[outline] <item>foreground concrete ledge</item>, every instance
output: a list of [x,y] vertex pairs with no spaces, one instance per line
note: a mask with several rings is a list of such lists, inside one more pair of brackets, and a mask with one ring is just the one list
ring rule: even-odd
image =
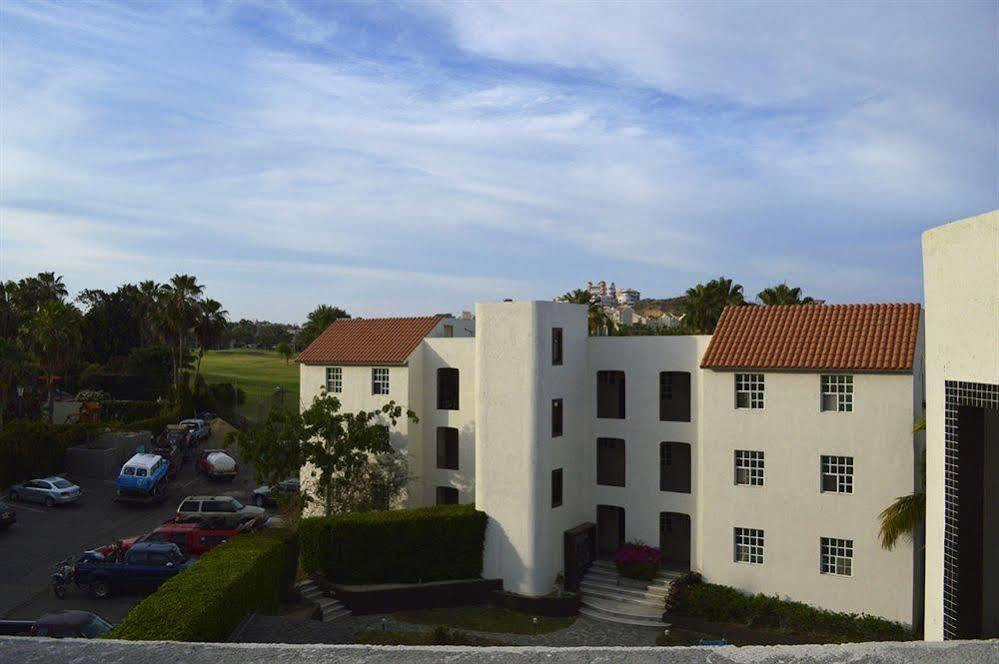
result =
[[102,664],[179,664],[254,664],[368,662],[399,664],[457,664],[468,662],[571,664],[580,663],[643,663],[647,662],[768,664],[782,662],[830,663],[834,662],[873,663],[933,663],[990,664],[999,661],[999,640],[783,646],[640,648],[576,647],[559,648],[517,647],[474,648],[453,646],[424,647],[345,645],[241,644],[160,642],[0,637],[0,662],[25,664],[95,662]]

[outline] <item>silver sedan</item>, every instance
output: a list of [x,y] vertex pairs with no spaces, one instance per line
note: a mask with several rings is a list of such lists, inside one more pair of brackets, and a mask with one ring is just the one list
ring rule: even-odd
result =
[[9,491],[9,496],[12,501],[19,500],[42,503],[49,507],[59,504],[74,502],[82,496],[82,491],[80,487],[61,477],[49,477],[42,479],[36,479],[12,486]]

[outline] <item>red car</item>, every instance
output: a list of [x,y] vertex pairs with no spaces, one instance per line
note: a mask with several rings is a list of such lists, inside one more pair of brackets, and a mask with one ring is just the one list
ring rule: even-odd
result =
[[200,556],[222,543],[239,534],[252,530],[257,525],[254,521],[246,523],[237,528],[211,528],[198,521],[170,521],[158,527],[150,533],[138,537],[126,538],[117,543],[102,547],[96,550],[110,559],[117,559],[133,545],[140,542],[153,543],[175,543],[185,555]]
[[219,449],[208,449],[201,452],[196,463],[196,469],[200,472],[206,474],[209,478],[230,481],[236,478],[238,471],[238,463],[225,450]]

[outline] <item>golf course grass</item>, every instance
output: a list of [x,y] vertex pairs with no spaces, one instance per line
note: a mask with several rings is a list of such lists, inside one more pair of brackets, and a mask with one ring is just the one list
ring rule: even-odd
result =
[[238,407],[238,412],[252,422],[259,422],[266,418],[272,404],[280,402],[273,399],[276,386],[284,388],[284,403],[286,407],[297,408],[299,395],[299,367],[293,361],[288,363],[274,351],[253,349],[236,349],[232,350],[208,351],[202,361],[201,373],[208,383],[229,382],[246,393],[246,403]]

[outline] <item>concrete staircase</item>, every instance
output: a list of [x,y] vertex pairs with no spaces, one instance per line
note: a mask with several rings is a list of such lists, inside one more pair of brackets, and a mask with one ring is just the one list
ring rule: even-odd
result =
[[683,572],[662,570],[649,582],[619,576],[614,563],[606,561],[595,561],[583,578],[580,586],[581,596],[580,614],[594,618],[615,623],[662,628],[669,626],[662,621],[665,597],[674,579],[680,577]]
[[321,611],[322,616],[321,621],[328,622],[347,616],[351,615],[351,611],[334,598],[325,596],[322,590],[315,581],[309,580],[304,580],[296,583],[294,588],[298,591],[302,598],[319,606]]

